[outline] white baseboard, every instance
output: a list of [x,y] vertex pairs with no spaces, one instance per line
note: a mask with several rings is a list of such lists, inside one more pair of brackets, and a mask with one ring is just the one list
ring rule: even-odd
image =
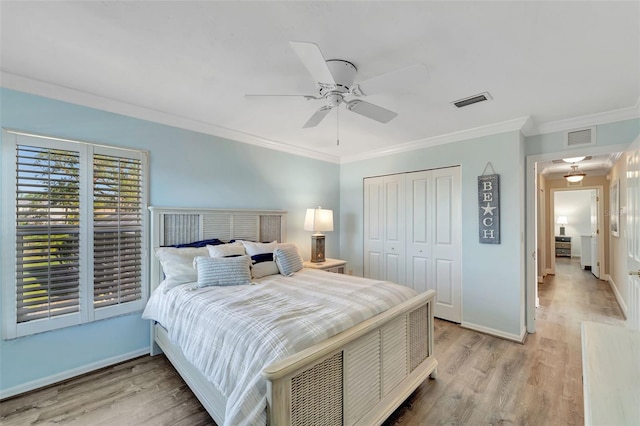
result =
[[32,381],[6,389],[0,391],[0,400],[43,387],[84,374],[112,365],[145,355],[149,355],[149,348],[144,348],[135,351],[102,360],[73,369],[64,371],[56,374]]
[[610,275],[606,275],[606,279],[608,282],[616,298],[616,300],[625,318],[625,320],[628,318],[627,307],[625,302],[618,290],[617,287],[614,282]]
[[526,334],[526,328],[523,328],[520,335],[513,334],[509,333],[499,330],[463,321],[461,324],[461,327],[469,329],[501,338],[519,343],[524,343],[525,338]]

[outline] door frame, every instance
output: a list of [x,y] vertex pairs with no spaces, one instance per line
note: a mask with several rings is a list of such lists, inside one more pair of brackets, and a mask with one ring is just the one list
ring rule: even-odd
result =
[[526,246],[525,259],[525,321],[527,332],[535,334],[536,328],[535,320],[536,316],[537,281],[538,272],[536,254],[538,250],[536,230],[536,212],[538,205],[536,190],[537,186],[537,172],[536,163],[543,161],[549,161],[564,157],[576,156],[578,152],[582,155],[598,155],[616,152],[625,152],[628,148],[629,144],[614,144],[616,145],[596,146],[560,150],[555,152],[540,154],[526,155],[525,190],[525,240]]
[[[591,186],[556,188],[551,188],[550,191],[549,209],[554,217],[555,219],[555,201],[554,196],[556,192],[591,190],[596,190],[596,196],[602,197],[601,201],[598,204],[597,218],[598,228],[600,232],[598,240],[598,258],[600,262],[601,271],[605,269],[606,263],[604,252],[604,240],[601,236],[605,235],[604,230],[604,187],[601,185],[589,185]],[[555,224],[554,222],[547,237],[549,247],[555,239]],[[550,259],[551,257],[550,273],[555,275],[556,260],[552,249]]]

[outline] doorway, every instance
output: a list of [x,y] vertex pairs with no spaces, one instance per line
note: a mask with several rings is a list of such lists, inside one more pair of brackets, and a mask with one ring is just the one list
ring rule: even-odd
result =
[[[540,172],[538,168],[538,163],[551,161],[559,158],[576,156],[576,149],[526,156],[526,205],[531,207],[526,209],[525,217],[526,227],[526,255],[525,300],[525,320],[527,332],[536,333],[536,303],[538,291],[538,278],[544,274],[539,274],[538,259],[539,248],[537,235],[543,234],[546,239],[550,234],[541,230],[539,225],[540,221],[538,211],[539,207],[539,192],[545,188],[540,188],[539,181]],[[580,155],[598,155],[622,152],[628,149],[628,144],[616,144],[618,145],[584,147],[580,149]],[[604,250],[599,253],[604,257]],[[551,209],[548,204],[546,210]],[[547,227],[552,226],[548,222]]]
[[549,199],[550,207],[547,221],[550,225],[547,241],[545,253],[549,251],[549,268],[545,268],[550,274],[555,274],[556,266],[556,260],[560,257],[579,258],[582,269],[589,269],[596,278],[601,278],[601,271],[606,270],[604,253],[605,249],[604,238],[599,237],[606,234],[604,230],[604,199],[602,186],[595,185],[578,188],[571,187],[557,188],[551,188]]

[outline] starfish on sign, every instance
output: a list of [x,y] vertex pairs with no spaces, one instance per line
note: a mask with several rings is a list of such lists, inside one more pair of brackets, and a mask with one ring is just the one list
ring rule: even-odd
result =
[[484,215],[488,214],[493,215],[493,210],[497,208],[498,207],[492,207],[491,208],[490,203],[487,203],[486,207],[482,206],[481,207],[484,211],[483,215]]

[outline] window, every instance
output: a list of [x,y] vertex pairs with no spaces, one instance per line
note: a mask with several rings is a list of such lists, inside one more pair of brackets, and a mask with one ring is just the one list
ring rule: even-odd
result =
[[12,338],[83,323],[141,310],[147,298],[146,189],[147,164],[145,152],[4,131],[2,136],[2,214],[2,292],[3,338]]

